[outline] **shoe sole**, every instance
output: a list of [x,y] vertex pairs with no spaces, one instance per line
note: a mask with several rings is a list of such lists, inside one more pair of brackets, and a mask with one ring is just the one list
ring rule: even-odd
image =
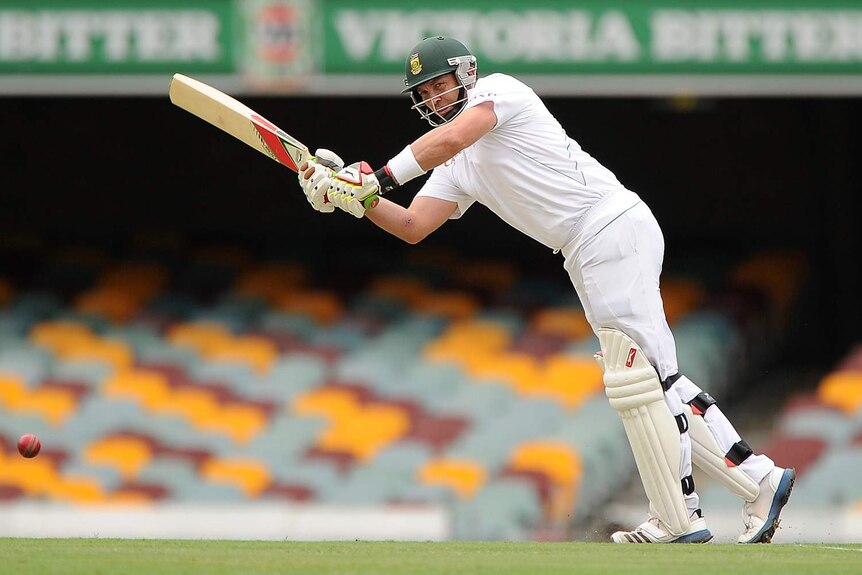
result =
[[785,469],[773,500],[767,520],[759,532],[751,539],[745,543],[762,543],[766,544],[770,543],[779,524],[780,513],[789,500],[795,481],[796,476],[794,468]]
[[699,531],[686,535],[680,537],[670,542],[672,543],[689,544],[702,544],[707,543],[713,539],[711,532],[708,529]]

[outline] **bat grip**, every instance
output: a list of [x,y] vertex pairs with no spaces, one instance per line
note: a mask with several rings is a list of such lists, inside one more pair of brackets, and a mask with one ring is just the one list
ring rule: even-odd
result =
[[363,205],[366,210],[376,207],[379,202],[379,194],[374,195],[370,196],[363,201]]

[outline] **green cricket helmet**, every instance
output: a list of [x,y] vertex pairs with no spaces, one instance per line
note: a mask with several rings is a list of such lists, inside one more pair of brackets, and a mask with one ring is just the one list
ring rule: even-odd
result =
[[[411,50],[406,62],[405,87],[402,93],[409,92],[414,102],[412,109],[417,110],[421,117],[435,127],[450,121],[463,111],[467,98],[467,91],[475,85],[477,78],[477,66],[476,59],[462,43],[452,38],[437,36],[424,39]],[[450,73],[454,73],[458,86],[447,91],[460,90],[459,96],[452,111],[442,115],[436,113],[427,105],[430,98],[423,100],[418,93],[419,86],[433,79]]]

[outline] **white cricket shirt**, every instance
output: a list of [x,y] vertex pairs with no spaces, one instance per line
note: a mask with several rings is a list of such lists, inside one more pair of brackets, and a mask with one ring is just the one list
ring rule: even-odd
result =
[[476,201],[486,206],[510,225],[552,249],[560,249],[573,239],[575,226],[588,210],[613,192],[624,189],[613,173],[600,164],[569,137],[532,89],[513,77],[500,73],[480,78],[468,94],[467,108],[489,101],[493,102],[497,123],[492,130],[444,164],[435,168],[418,194],[455,202],[459,205],[452,217],[457,219]]

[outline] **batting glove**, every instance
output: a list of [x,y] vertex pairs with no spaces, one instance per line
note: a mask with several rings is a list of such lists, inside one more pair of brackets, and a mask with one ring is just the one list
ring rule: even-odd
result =
[[380,184],[371,167],[365,161],[353,163],[334,175],[328,194],[329,199],[335,206],[359,218],[363,217],[366,209],[375,206],[380,188]]
[[315,210],[324,213],[332,213],[336,207],[328,200],[327,194],[330,188],[334,173],[344,167],[344,162],[338,155],[328,149],[318,149],[313,157],[308,160],[308,166],[305,170],[298,173],[299,183],[308,201]]

